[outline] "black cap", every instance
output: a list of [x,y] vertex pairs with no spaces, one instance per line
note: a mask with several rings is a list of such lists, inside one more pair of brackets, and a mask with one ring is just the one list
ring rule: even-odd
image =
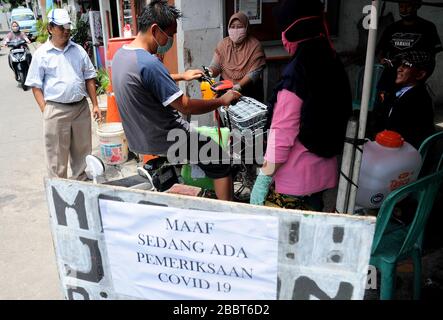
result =
[[324,5],[318,0],[283,0],[283,2],[278,6],[274,8],[273,13],[275,19],[281,32],[288,28],[295,20],[305,17],[310,16],[316,16],[321,14],[324,9]]
[[409,67],[414,67],[419,69],[424,70],[430,75],[434,70],[436,64],[434,54],[427,51],[419,50],[411,50],[404,53],[397,55],[396,58],[400,63],[404,64]]

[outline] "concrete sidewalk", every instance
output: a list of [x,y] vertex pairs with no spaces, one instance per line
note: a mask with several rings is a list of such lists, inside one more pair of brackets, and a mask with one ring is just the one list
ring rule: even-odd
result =
[[23,91],[15,80],[13,74],[8,65],[8,50],[1,49],[0,54],[0,121],[0,255],[0,299],[62,299],[50,228],[48,216],[48,209],[44,189],[43,178],[46,172],[43,149],[42,116],[31,91]]

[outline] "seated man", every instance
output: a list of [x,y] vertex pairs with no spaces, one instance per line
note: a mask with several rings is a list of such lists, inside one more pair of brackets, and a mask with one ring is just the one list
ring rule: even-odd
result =
[[[177,20],[182,14],[173,6],[168,4],[166,0],[152,0],[142,11],[139,17],[139,31],[134,41],[120,49],[114,57],[113,62],[112,83],[123,126],[131,151],[143,154],[177,156],[172,149],[179,144],[186,144],[186,154],[179,154],[177,160],[187,159],[198,163],[208,177],[213,178],[216,195],[221,200],[232,200],[232,180],[230,172],[230,164],[216,164],[221,157],[212,158],[210,163],[201,163],[201,159],[197,157],[206,142],[216,144],[215,142],[195,134],[191,134],[191,125],[181,117],[179,112],[185,115],[202,114],[210,112],[221,106],[228,106],[233,101],[238,99],[241,95],[235,91],[230,91],[220,98],[209,100],[191,99],[180,90],[174,80],[189,80],[195,77],[196,73],[192,72],[181,75],[170,75],[165,67],[155,55],[162,55],[172,47],[173,37],[177,29]],[[227,156],[217,144],[218,153],[224,160]],[[179,142],[170,141],[179,136]],[[207,149],[215,150],[213,145]],[[176,163],[176,159],[170,161]]]
[[387,99],[379,106],[375,109],[375,121],[372,131],[373,135],[385,129],[396,131],[408,142],[418,149],[423,141],[428,137],[434,133],[434,114],[432,101],[425,86],[425,82],[431,75],[435,67],[435,62],[434,55],[426,51],[408,51],[397,58],[401,63],[397,70],[397,76],[395,82],[399,89],[391,98]]
[[412,50],[417,51],[426,51],[434,55],[442,51],[443,49],[435,24],[418,16],[418,11],[422,4],[423,0],[404,0],[398,4],[400,19],[386,28],[382,35],[377,48],[381,62],[385,65],[385,69],[378,85],[381,101],[395,89],[396,70],[399,62],[396,61],[395,57],[402,53]]

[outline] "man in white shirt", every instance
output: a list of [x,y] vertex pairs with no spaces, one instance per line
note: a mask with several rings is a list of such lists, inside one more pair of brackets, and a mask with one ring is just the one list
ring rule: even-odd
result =
[[92,102],[94,118],[101,117],[97,102],[95,82],[96,72],[85,50],[80,46],[70,41],[71,22],[67,11],[63,9],[52,9],[48,15],[48,30],[51,38],[35,52],[25,84],[31,87],[35,98],[43,114],[46,158],[47,162],[48,176],[53,177],[67,178],[68,159],[69,159],[72,172],[71,179],[82,180],[86,178],[84,171],[86,167],[85,156],[91,153],[92,146],[91,137],[91,115],[86,97],[88,94]]

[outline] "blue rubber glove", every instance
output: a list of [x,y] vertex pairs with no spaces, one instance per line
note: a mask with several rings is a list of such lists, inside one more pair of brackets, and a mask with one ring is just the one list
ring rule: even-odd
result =
[[263,205],[269,191],[269,188],[272,182],[272,176],[270,176],[264,175],[262,171],[260,169],[259,175],[258,175],[251,193],[250,198],[250,204],[259,205]]

